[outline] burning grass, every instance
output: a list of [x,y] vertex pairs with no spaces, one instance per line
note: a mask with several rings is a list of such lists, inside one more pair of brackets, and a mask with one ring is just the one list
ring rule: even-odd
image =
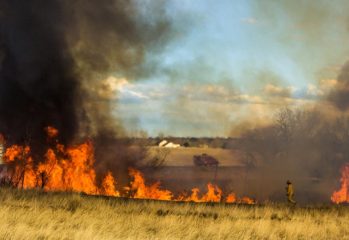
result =
[[220,187],[214,184],[207,183],[207,193],[200,193],[200,188],[193,188],[190,195],[183,193],[177,196],[169,190],[161,188],[159,181],[152,184],[147,184],[142,173],[134,168],[129,168],[130,183],[126,186],[122,187],[123,195],[116,187],[117,183],[111,171],[106,172],[101,184],[97,184],[96,177],[96,172],[94,166],[95,159],[94,154],[94,149],[92,141],[87,141],[79,145],[73,146],[65,146],[57,142],[58,130],[52,127],[47,127],[46,130],[48,139],[48,143],[52,142],[47,149],[45,154],[39,164],[34,164],[35,161],[31,155],[31,150],[30,146],[11,145],[6,148],[3,159],[7,168],[1,181],[6,184],[18,188],[27,189],[40,188],[45,191],[63,191],[83,193],[91,195],[100,195],[118,197],[125,197],[139,199],[145,199],[177,201],[212,202],[241,203],[254,204],[255,200],[248,197],[237,198],[233,192],[224,194]]
[[319,207],[298,207],[292,208],[282,204],[250,205],[246,205],[203,203],[184,203],[94,196],[90,196],[73,193],[64,193],[46,192],[35,190],[21,190],[9,188],[0,188],[0,239],[345,239],[349,234],[348,224],[349,220],[349,208],[335,205]]

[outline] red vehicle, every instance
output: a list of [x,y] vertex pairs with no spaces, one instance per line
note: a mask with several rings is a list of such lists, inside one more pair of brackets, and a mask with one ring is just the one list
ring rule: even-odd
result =
[[194,155],[193,158],[194,165],[199,166],[218,166],[219,162],[217,159],[211,156],[204,153],[205,154],[199,155]]

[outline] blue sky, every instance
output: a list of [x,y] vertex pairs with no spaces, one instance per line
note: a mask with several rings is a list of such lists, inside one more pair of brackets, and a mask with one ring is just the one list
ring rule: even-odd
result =
[[153,136],[159,134],[182,136],[229,136],[233,128],[247,123],[253,126],[267,121],[277,109],[285,105],[298,106],[312,103],[319,100],[332,87],[336,84],[335,78],[340,68],[346,61],[349,55],[347,43],[348,35],[348,27],[345,7],[341,4],[345,1],[335,1],[336,5],[322,1],[280,1],[182,0],[172,0],[167,3],[167,14],[177,31],[172,41],[157,53],[147,53],[145,61],[157,60],[159,64],[151,75],[143,79],[126,79],[121,76],[114,76],[108,83],[119,86],[112,91],[115,96],[115,114],[124,124],[126,130],[132,133],[142,130]]

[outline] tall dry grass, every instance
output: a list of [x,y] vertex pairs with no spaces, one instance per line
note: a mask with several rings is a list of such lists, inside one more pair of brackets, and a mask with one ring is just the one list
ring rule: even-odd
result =
[[349,239],[349,211],[347,207],[327,206],[320,207],[294,208],[283,205],[268,204],[261,206],[247,206],[214,204],[216,205],[130,200],[85,196],[72,193],[45,193],[38,191],[22,191],[13,189],[4,188],[0,190],[0,239],[317,239]]

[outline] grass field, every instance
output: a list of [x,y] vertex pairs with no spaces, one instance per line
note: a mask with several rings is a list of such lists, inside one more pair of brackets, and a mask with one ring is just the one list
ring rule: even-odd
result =
[[[285,192],[286,182],[289,178],[294,184],[297,203],[298,202],[302,204],[317,203],[329,203],[332,192],[339,188],[339,180],[340,176],[327,175],[317,178],[306,171],[300,171],[299,166],[285,166],[281,161],[277,167],[275,164],[269,165],[258,164],[253,168],[248,169],[241,163],[242,155],[237,149],[233,150],[218,148],[203,148],[195,147],[166,149],[166,148],[151,147],[149,150],[154,153],[160,150],[165,150],[169,153],[166,158],[163,166],[156,171],[153,169],[142,169],[146,179],[151,182],[160,181],[162,186],[175,192],[192,189],[194,187],[199,187],[203,192],[208,182],[214,183],[221,187],[224,192],[234,192],[240,196],[245,195],[261,201],[271,200],[272,201],[283,201],[285,197]],[[193,155],[201,155],[203,152],[218,159],[220,162],[219,168],[211,167],[198,167],[193,164]],[[277,169],[283,169],[281,172]]]
[[240,153],[236,150],[235,151],[228,149],[216,148],[212,148],[206,147],[208,148],[191,147],[169,148],[150,147],[149,149],[150,153],[155,152],[159,150],[167,150],[169,154],[167,156],[164,164],[167,166],[193,166],[193,155],[200,155],[205,153],[215,158],[220,162],[220,166],[242,166]]
[[3,188],[0,191],[0,239],[318,239],[349,239],[349,211],[347,207],[330,205],[319,207],[290,207],[280,204],[271,204],[251,206],[215,204],[201,204],[166,202],[139,200],[128,200],[113,198],[93,197],[70,193],[45,193],[38,191],[25,191]]

